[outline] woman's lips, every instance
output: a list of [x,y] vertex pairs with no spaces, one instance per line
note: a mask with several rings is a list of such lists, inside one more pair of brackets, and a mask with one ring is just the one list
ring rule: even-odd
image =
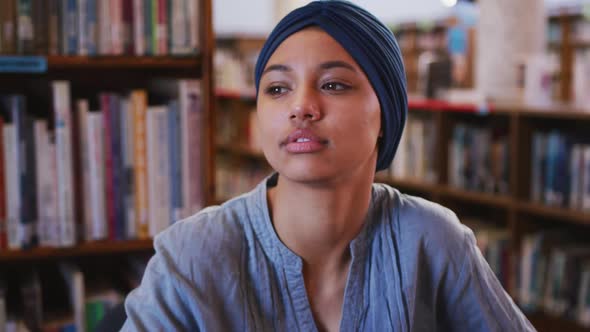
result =
[[327,140],[320,137],[316,135],[311,131],[307,129],[298,129],[292,133],[284,140],[283,144],[288,152],[293,153],[312,153],[317,152],[325,148]]

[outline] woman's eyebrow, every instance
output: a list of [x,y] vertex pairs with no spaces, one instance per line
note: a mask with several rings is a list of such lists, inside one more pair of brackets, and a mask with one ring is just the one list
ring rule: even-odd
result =
[[271,71],[289,72],[292,71],[291,67],[281,64],[272,64],[274,65],[269,65],[263,72],[261,76],[261,77],[267,73]]
[[358,71],[352,65],[344,61],[340,61],[336,60],[334,61],[330,61],[320,64],[319,68],[322,70],[327,70],[335,68],[342,68],[350,70],[356,73]]

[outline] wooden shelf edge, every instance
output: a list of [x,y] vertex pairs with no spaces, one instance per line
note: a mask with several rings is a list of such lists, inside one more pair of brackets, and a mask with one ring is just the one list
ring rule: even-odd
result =
[[124,56],[47,56],[48,70],[57,69],[101,68],[180,68],[198,68],[201,64],[201,55],[185,56],[130,56],[126,55]]
[[215,88],[215,97],[223,99],[234,99],[255,102],[256,100],[256,92],[253,90],[247,90],[243,91],[239,90],[222,88]]
[[579,211],[571,210],[566,208],[552,207],[537,203],[525,202],[520,202],[518,205],[518,211],[526,213],[533,215],[552,218],[590,226],[590,213],[588,212]]
[[438,185],[433,183],[429,183],[411,179],[402,179],[394,178],[383,176],[375,176],[375,182],[385,183],[397,188],[398,187],[402,189],[406,189],[434,194],[438,189]]
[[527,313],[526,316],[530,320],[531,324],[541,332],[546,331],[557,331],[580,332],[590,332],[590,328],[585,327],[581,325],[575,321],[560,317],[556,317],[542,312],[536,312],[534,313]]
[[106,241],[100,241],[84,243],[73,247],[62,248],[40,247],[27,250],[12,250],[0,251],[0,262],[31,260],[48,259],[69,257],[107,254],[118,253],[123,253],[141,251],[147,251],[153,249],[153,239],[147,239],[145,240]]
[[497,194],[493,194],[466,190],[452,187],[448,186],[441,186],[441,194],[444,196],[468,202],[483,204],[500,208],[510,208],[512,201],[510,197],[505,195]]

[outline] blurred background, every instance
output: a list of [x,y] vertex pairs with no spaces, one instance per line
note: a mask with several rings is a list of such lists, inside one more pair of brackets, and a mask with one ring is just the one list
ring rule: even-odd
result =
[[[118,310],[127,293],[138,285],[153,250],[153,237],[176,221],[249,191],[272,171],[262,154],[257,126],[253,68],[260,49],[274,25],[291,10],[309,2],[297,0],[1,0],[0,13],[0,331],[95,331]],[[376,182],[384,182],[404,192],[438,202],[452,209],[475,232],[479,248],[504,287],[539,331],[590,331],[590,0],[419,0],[409,1],[353,0],[381,19],[393,32],[402,51],[408,84],[409,112],[404,134],[391,168],[376,175]]]

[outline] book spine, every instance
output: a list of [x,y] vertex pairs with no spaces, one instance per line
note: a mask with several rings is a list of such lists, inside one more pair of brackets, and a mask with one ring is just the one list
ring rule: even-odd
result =
[[117,240],[121,240],[125,239],[126,229],[125,231],[126,221],[124,196],[126,189],[126,185],[124,179],[123,152],[121,118],[120,114],[121,110],[120,105],[120,97],[117,95],[111,95],[110,101],[111,117],[111,131],[113,178],[113,190],[115,213],[115,237]]
[[[7,249],[7,239],[6,234],[7,222],[6,199],[6,182],[4,164],[4,160],[0,160],[0,251]],[[0,132],[0,158],[4,158],[5,151],[4,150],[4,140],[3,142],[4,135]],[[0,131],[3,130],[4,124],[4,119],[0,116]]]
[[203,131],[199,129],[201,125],[200,84],[199,80],[180,80],[179,85],[180,108],[182,161],[182,173],[184,177],[182,189],[183,205],[185,209],[184,216],[187,217],[195,213],[202,208],[201,185],[201,171],[200,156],[202,151],[200,135]]
[[146,114],[147,138],[147,163],[148,185],[148,197],[149,201],[148,205],[149,211],[148,215],[149,231],[149,235],[153,238],[159,232],[158,219],[158,190],[159,190],[156,176],[158,171],[157,164],[158,149],[157,134],[157,128],[156,107],[149,107]]
[[182,189],[181,191],[182,175],[181,169],[180,146],[179,109],[178,102],[174,101],[169,104],[168,121],[169,145],[168,145],[170,165],[170,185],[171,209],[170,220],[173,222],[183,218]]
[[141,90],[132,91],[131,98],[131,102],[134,118],[133,132],[134,130],[134,142],[133,146],[134,152],[134,168],[135,202],[136,220],[138,237],[144,239],[149,237],[148,215],[149,211],[148,204],[148,184],[146,140],[146,126],[147,96],[145,91]]
[[73,175],[72,166],[73,164],[71,132],[72,128],[70,98],[70,89],[69,82],[65,81],[54,81],[52,85],[53,89],[53,94],[55,123],[57,175],[58,203],[58,221],[60,224],[60,238],[62,246],[71,246],[75,244],[76,235],[75,232],[73,186]]
[[66,0],[63,10],[64,15],[61,20],[64,20],[64,32],[63,30],[65,48],[64,46],[64,54],[71,55],[76,55],[78,48],[78,36],[79,32],[78,29],[77,12],[78,14],[77,5],[77,0]]
[[0,3],[0,43],[1,47],[0,54],[5,54],[12,55],[16,53],[16,39],[17,41],[16,33],[17,29],[16,14],[16,0],[5,0]]
[[121,108],[120,112],[121,120],[122,155],[124,191],[124,207],[126,226],[126,238],[136,238],[137,234],[136,226],[134,202],[134,190],[133,145],[133,137],[134,133],[133,128],[133,113],[131,108],[129,99],[125,98],[121,100]]
[[77,54],[84,56],[88,55],[88,16],[87,18],[88,10],[88,0],[77,0],[77,25],[78,31],[77,38]]
[[151,35],[151,50],[152,48],[151,54],[154,55],[161,55],[158,51],[158,20],[159,16],[158,14],[159,0],[151,0],[151,30],[152,28]]
[[101,108],[104,116],[104,139],[105,181],[105,187],[106,205],[109,240],[116,240],[116,235],[115,231],[116,229],[115,203],[114,190],[115,183],[114,180],[113,143],[113,136],[112,117],[114,117],[113,110],[111,109],[110,94],[104,93],[100,95]]
[[47,169],[49,168],[47,155],[49,139],[47,129],[47,120],[36,120],[34,124],[35,146],[36,155],[37,197],[37,205],[38,217],[37,232],[40,246],[49,246],[48,233],[48,223],[47,214],[48,212],[46,206],[47,202]]
[[88,55],[96,55],[98,52],[98,17],[97,13],[98,9],[96,0],[86,0],[86,18],[85,27],[87,36],[86,41],[86,47]]
[[123,12],[122,4],[122,0],[110,0],[110,13],[111,33],[112,51],[112,55],[119,55],[123,54],[123,23],[122,10]]
[[123,42],[123,50],[125,54],[134,54],[134,49],[133,36],[134,38],[133,29],[133,17],[134,13],[133,6],[133,0],[122,0],[122,20]]
[[188,17],[189,21],[189,31],[188,29],[190,35],[189,40],[189,50],[192,54],[196,54],[200,47],[201,34],[200,21],[200,16],[201,0],[184,0],[186,1]]
[[168,110],[164,105],[156,113],[156,126],[157,130],[156,134],[158,147],[157,148],[157,160],[156,180],[158,191],[157,199],[158,213],[158,218],[156,221],[158,224],[158,233],[167,228],[171,223],[170,219],[172,208],[170,194],[170,174],[169,145],[170,147],[168,128]]
[[32,0],[17,0],[17,15],[18,19],[17,28],[17,50],[18,54],[30,54],[34,53],[34,27],[32,15]]
[[48,17],[49,2],[47,1],[32,1],[32,13],[34,29],[34,53],[38,55],[41,54],[47,54],[49,41],[48,37],[48,25],[49,15]]
[[99,54],[104,55],[111,55],[112,53],[111,23],[110,12],[110,0],[105,0],[101,1],[97,1],[98,7],[98,30],[99,34],[98,38],[99,42]]
[[157,55],[168,55],[168,11],[167,0],[157,0],[157,28],[156,32],[157,44]]
[[20,181],[20,192],[22,196],[21,207],[21,247],[27,249],[38,245],[37,227],[38,219],[36,182],[37,182],[35,165],[36,165],[35,153],[33,120],[25,114],[26,109],[24,96],[18,96],[19,111],[23,117],[23,130],[19,132],[20,147],[22,155],[22,164],[19,165],[21,174]]
[[48,55],[58,55],[60,52],[60,22],[60,0],[48,0],[48,11],[49,15],[48,22]]
[[20,197],[18,193],[18,178],[17,174],[18,164],[18,151],[15,125],[11,123],[5,123],[3,127],[4,157],[4,165],[6,184],[7,231],[7,245],[8,249],[16,250],[20,248],[18,233],[20,216],[19,217]]
[[79,129],[78,137],[80,142],[79,145],[79,153],[80,163],[82,170],[81,190],[83,193],[83,214],[84,236],[84,241],[92,241],[91,230],[91,220],[90,183],[89,185],[90,177],[89,167],[90,167],[88,142],[87,137],[88,125],[87,127],[88,104],[88,100],[82,100],[77,100],[77,111],[78,131]]
[[154,55],[153,48],[153,28],[154,24],[153,19],[153,13],[152,15],[153,9],[152,0],[143,0],[143,5],[144,13],[143,18],[144,18],[143,22],[144,32],[143,30],[145,45],[145,55]]
[[133,0],[133,23],[134,45],[134,54],[138,56],[146,55],[145,34],[145,19],[144,14],[145,12],[144,7],[145,3],[144,0]]
[[90,112],[87,116],[87,135],[89,163],[89,184],[90,188],[89,193],[91,204],[91,236],[93,240],[98,240],[105,239],[108,235],[107,220],[105,216],[106,208],[105,204],[104,175],[105,168],[104,153],[104,133],[103,114],[99,112]]
[[583,164],[584,162],[583,171],[583,190],[582,207],[583,211],[590,211],[590,145],[586,145],[583,150]]

